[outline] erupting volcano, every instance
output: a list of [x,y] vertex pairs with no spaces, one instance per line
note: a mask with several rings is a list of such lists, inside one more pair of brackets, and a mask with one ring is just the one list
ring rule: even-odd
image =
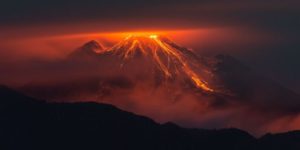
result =
[[[125,110],[150,117],[159,122],[165,122],[172,121],[184,126],[215,128],[231,126],[237,127],[259,133],[258,129],[253,130],[247,125],[252,124],[260,126],[265,122],[261,122],[257,121],[257,114],[266,114],[260,118],[266,121],[266,124],[272,125],[271,121],[278,118],[274,113],[280,114],[298,112],[300,107],[299,96],[287,89],[262,76],[234,58],[230,56],[224,55],[208,56],[196,54],[193,50],[182,47],[166,37],[157,35],[131,35],[112,46],[107,48],[97,41],[93,40],[85,44],[74,51],[64,60],[51,64],[49,69],[51,72],[54,66],[59,66],[53,74],[53,79],[32,82],[20,88],[20,90],[29,95],[42,99],[59,102],[93,101],[103,103],[111,104]],[[213,122],[222,118],[223,123]],[[248,116],[248,121],[244,122],[244,116]]]
[[135,36],[137,35],[131,35],[111,48],[110,48],[98,54],[101,55],[105,55],[109,54],[116,55],[123,59],[125,61],[132,59],[132,58],[142,56],[147,58],[149,62],[155,63],[156,69],[160,70],[163,74],[165,79],[176,79],[176,77],[184,75],[188,77],[193,82],[195,86],[201,89],[206,92],[215,92],[208,84],[200,74],[199,72],[208,73],[208,70],[202,67],[203,70],[197,72],[193,70],[200,67],[198,63],[194,63],[198,61],[194,59],[198,57],[191,51],[185,48],[179,46],[170,40],[168,38],[156,35],[141,35]]

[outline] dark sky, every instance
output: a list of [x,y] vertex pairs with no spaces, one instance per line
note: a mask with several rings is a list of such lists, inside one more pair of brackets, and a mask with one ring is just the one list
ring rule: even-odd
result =
[[[247,44],[236,46],[221,46],[224,50],[233,49],[229,53],[239,58],[256,69],[262,71],[281,83],[291,88],[300,93],[300,52],[299,28],[300,24],[300,0],[270,0],[266,1],[258,0],[231,0],[223,1],[201,0],[151,0],[147,1],[137,0],[45,0],[28,0],[24,1],[16,0],[2,0],[0,6],[0,31],[9,33],[1,36],[4,38],[17,30],[31,28],[54,27],[52,31],[42,30],[33,31],[43,34],[66,32],[78,32],[78,28],[83,24],[88,24],[91,26],[101,25],[101,31],[119,31],[140,28],[144,29],[169,28],[182,28],[187,29],[191,28],[224,27],[247,30],[241,38],[249,39],[247,32],[252,31],[256,33],[263,33],[267,37],[271,37],[265,43],[253,45]],[[90,28],[86,27],[79,31],[92,31]],[[56,29],[62,26],[67,30]],[[251,37],[256,38],[257,36]]]

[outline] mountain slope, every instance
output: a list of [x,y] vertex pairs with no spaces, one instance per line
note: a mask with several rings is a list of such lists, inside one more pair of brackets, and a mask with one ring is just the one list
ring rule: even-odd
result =
[[149,37],[145,36],[130,36],[125,39],[103,53],[105,54],[116,55],[122,58],[126,63],[126,60],[135,59],[140,56],[149,61],[147,62],[143,61],[143,65],[144,64],[150,63],[154,65],[156,70],[158,70],[163,78],[170,79],[179,80],[183,76],[193,82],[195,86],[206,92],[212,92],[214,91],[206,81],[203,73],[208,70],[202,66],[201,70],[197,70],[203,72],[196,72],[194,68],[197,65],[201,65],[200,63],[196,64],[192,61],[198,61],[191,59],[195,59],[192,54],[189,50],[180,47],[167,38],[155,35],[150,35]]
[[85,44],[81,47],[77,49],[71,53],[70,53],[68,57],[72,59],[76,59],[89,58],[97,56],[97,54],[103,51],[104,49],[104,47],[96,41],[94,40],[91,41]]
[[64,103],[59,104],[55,103],[51,104],[40,102],[20,94],[5,87],[0,87],[1,110],[0,115],[2,122],[0,126],[0,136],[1,141],[0,145],[1,149],[95,149],[182,149],[217,149],[221,148],[234,149],[248,149],[250,144],[254,144],[254,138],[242,131],[234,129],[212,130],[185,129],[170,123],[162,125],[156,123],[150,119],[120,110],[115,107],[110,105],[91,103],[76,103],[72,104]]
[[215,58],[218,62],[211,67],[215,68],[213,73],[217,75],[222,82],[224,86],[232,92],[237,97],[245,102],[251,102],[255,103],[258,107],[262,107],[262,109],[270,109],[271,111],[276,110],[280,111],[299,112],[300,106],[300,95],[284,87],[272,80],[262,75],[243,64],[234,58],[230,56],[226,55],[217,55]]

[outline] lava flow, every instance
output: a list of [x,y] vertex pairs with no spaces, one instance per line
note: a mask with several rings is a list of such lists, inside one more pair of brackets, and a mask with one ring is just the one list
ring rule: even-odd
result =
[[106,52],[110,52],[117,55],[122,57],[124,59],[128,59],[133,57],[138,54],[142,54],[143,56],[147,56],[151,58],[157,66],[157,68],[163,72],[166,78],[171,78],[182,73],[186,75],[195,85],[197,87],[207,92],[213,92],[214,90],[210,87],[209,87],[208,83],[203,80],[192,68],[189,61],[190,57],[186,56],[186,53],[192,53],[188,49],[182,48],[177,45],[167,38],[156,35],[139,36],[131,36],[127,37],[127,38],[106,51]]

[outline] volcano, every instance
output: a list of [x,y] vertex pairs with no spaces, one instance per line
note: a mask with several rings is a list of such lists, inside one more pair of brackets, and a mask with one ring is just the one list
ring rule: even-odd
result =
[[[165,122],[172,121],[184,126],[191,127],[219,128],[230,126],[237,127],[255,133],[270,131],[264,128],[271,128],[275,120],[298,115],[300,108],[300,99],[299,95],[262,75],[236,59],[227,55],[205,56],[196,54],[193,50],[183,47],[166,37],[157,35],[131,35],[113,46],[106,49],[94,40],[73,51],[64,61],[54,63],[61,67],[54,71],[59,72],[66,71],[70,74],[59,74],[54,81],[32,82],[18,89],[29,95],[41,99],[45,99],[52,102],[81,101],[92,101],[111,104],[128,111],[147,116],[159,122]],[[262,127],[253,130],[253,126]],[[277,130],[284,131],[287,129],[282,128]]]
[[[192,62],[198,61],[191,59],[195,59],[195,55],[189,50],[181,47],[176,44],[167,38],[166,37],[162,37],[155,35],[151,35],[149,36],[130,36],[116,45],[100,54],[101,55],[105,55],[109,54],[111,55],[115,55],[121,58],[125,61],[131,60],[129,59],[134,59],[141,56],[147,59],[148,63],[153,64],[155,70],[159,70],[163,75],[164,79],[177,79],[175,78],[181,75],[184,75],[193,82],[195,86],[201,89],[206,92],[213,92],[214,90],[208,85],[207,81],[205,81],[203,76],[196,72],[193,68],[200,66]],[[202,67],[203,70],[201,72],[209,72]]]
[[195,88],[202,92],[209,94],[221,92],[222,91],[209,82],[217,81],[213,77],[212,70],[197,56],[190,50],[180,46],[166,37],[155,35],[131,35],[126,38],[112,47],[103,50],[101,44],[99,44],[94,41],[89,42],[82,47],[70,54],[71,59],[77,58],[85,58],[87,54],[91,57],[98,59],[103,64],[107,64],[110,68],[103,69],[109,72],[115,72],[112,74],[122,75],[133,80],[145,78],[146,82],[151,81],[155,86],[166,85],[172,86],[172,84],[181,84],[179,86]]

